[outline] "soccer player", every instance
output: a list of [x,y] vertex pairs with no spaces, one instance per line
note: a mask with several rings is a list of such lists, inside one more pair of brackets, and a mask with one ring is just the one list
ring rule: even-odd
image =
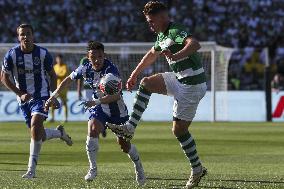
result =
[[185,27],[176,23],[170,21],[167,8],[164,4],[158,1],[149,1],[144,7],[143,12],[151,30],[157,34],[157,39],[154,45],[144,56],[132,73],[129,78],[126,85],[127,89],[131,91],[136,84],[138,75],[146,68],[155,62],[159,55],[165,56],[173,72],[159,73],[142,79],[138,90],[136,94],[135,101],[133,107],[133,111],[129,120],[126,124],[120,125],[108,124],[108,127],[114,131],[119,133],[123,132],[126,139],[132,139],[135,129],[142,115],[146,108],[152,93],[157,93],[174,97],[173,114],[173,126],[172,130],[180,144],[188,160],[191,167],[191,175],[186,185],[187,189],[197,186],[202,176],[206,174],[207,170],[202,165],[196,150],[196,145],[194,140],[188,129],[195,115],[198,104],[205,94],[207,89],[206,82],[206,78],[199,54],[196,51],[201,48],[199,42],[187,31]]
[[[59,54],[55,57],[56,63],[54,66],[54,68],[57,78],[57,86],[67,77],[69,72],[68,70],[68,66],[64,63],[62,59],[62,55],[60,54]],[[61,92],[59,96],[61,100],[63,108],[64,108],[64,122],[67,122],[68,120],[68,114],[67,97],[67,93],[68,89],[67,88]],[[51,117],[52,115],[50,122],[53,122],[54,120],[54,108],[51,108]]]
[[[48,116],[48,112],[44,111],[44,106],[45,102],[49,97],[49,93],[50,87],[52,91],[55,89],[56,75],[53,69],[53,61],[52,57],[46,49],[34,44],[33,29],[31,25],[27,24],[21,24],[17,29],[18,39],[20,44],[10,49],[5,55],[1,73],[1,81],[7,88],[15,93],[26,122],[31,134],[30,151],[28,166],[28,171],[21,177],[30,179],[35,177],[35,172],[38,159],[41,148],[42,142],[54,138],[60,138],[65,141],[68,145],[72,146],[72,140],[66,133],[62,125],[59,126],[55,129],[44,128],[43,123]],[[48,82],[46,72],[49,75],[51,83]],[[58,101],[55,101],[53,105],[58,105]],[[9,78],[13,78],[13,81]]]
[[[111,62],[105,58],[104,47],[102,43],[94,41],[89,41],[87,46],[88,54],[87,58],[85,58],[83,63],[67,77],[63,81],[55,91],[51,97],[46,101],[46,108],[48,109],[50,105],[62,90],[70,85],[73,80],[83,79],[92,87],[94,100],[90,101],[83,101],[84,106],[88,108],[89,112],[88,129],[88,133],[86,143],[86,149],[90,167],[85,179],[86,181],[90,181],[94,180],[97,174],[97,168],[96,159],[99,148],[99,134],[104,129],[106,122],[117,124],[123,124],[129,119],[127,108],[123,100],[121,90],[113,94],[108,93],[106,87],[99,89],[100,83],[103,78],[110,74],[119,77],[119,73],[117,67]],[[129,158],[131,159],[134,164],[136,179],[139,185],[144,184],[145,180],[144,172],[138,152],[135,146],[121,137],[120,135],[117,135],[117,140],[123,152],[127,153]],[[108,87],[115,89],[119,88],[119,84],[109,83]]]
[[[77,82],[77,88],[78,98],[81,100],[86,100],[91,101],[93,98],[93,90],[88,81],[83,79],[82,77],[82,79],[78,79]],[[107,134],[106,128],[105,126],[101,132],[102,137],[104,137],[105,138]],[[88,59],[87,57],[83,57],[80,61],[80,65],[84,64],[84,63],[89,60]],[[82,84],[84,89],[83,92],[83,96],[82,93]]]

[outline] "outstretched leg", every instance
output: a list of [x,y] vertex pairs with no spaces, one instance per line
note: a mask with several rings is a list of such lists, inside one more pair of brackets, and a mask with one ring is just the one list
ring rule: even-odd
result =
[[131,113],[129,121],[124,125],[117,125],[108,123],[107,126],[114,132],[120,135],[122,135],[127,139],[132,139],[133,135],[134,135],[135,129],[142,116],[142,115],[146,109],[150,99],[152,93],[157,93],[166,95],[166,87],[162,74],[157,74],[152,76],[143,78],[141,82],[138,90],[135,97],[133,107],[133,112]]
[[134,165],[136,177],[136,180],[139,185],[144,185],[145,183],[146,178],[144,174],[144,171],[139,154],[134,144],[132,144],[128,141],[127,141],[121,137],[118,137],[117,140],[120,146],[122,151],[125,153],[127,153],[129,158],[130,158]]

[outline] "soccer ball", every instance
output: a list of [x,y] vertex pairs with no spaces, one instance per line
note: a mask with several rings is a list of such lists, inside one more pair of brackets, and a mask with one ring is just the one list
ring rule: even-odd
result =
[[122,87],[122,84],[121,79],[111,73],[109,73],[105,75],[101,78],[99,85],[99,89],[105,94],[110,95],[117,94],[121,91]]

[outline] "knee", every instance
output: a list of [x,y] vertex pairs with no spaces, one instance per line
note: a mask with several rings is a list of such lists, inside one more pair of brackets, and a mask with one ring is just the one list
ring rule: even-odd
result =
[[187,131],[188,133],[188,127],[184,126],[177,125],[173,126],[172,131],[175,136],[178,137],[184,135]]
[[41,127],[35,125],[31,125],[31,136],[34,140],[38,141],[42,139],[43,138],[43,134],[42,129]]
[[130,142],[125,141],[127,140],[122,139],[118,139],[118,142],[122,151],[125,153],[128,153],[130,149],[131,144],[130,143]]
[[141,80],[140,85],[142,85],[147,89],[149,90],[150,86],[150,81],[149,83],[150,79],[147,77],[145,77]]

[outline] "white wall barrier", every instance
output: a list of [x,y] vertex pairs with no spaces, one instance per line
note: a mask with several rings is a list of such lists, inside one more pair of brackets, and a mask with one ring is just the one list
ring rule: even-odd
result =
[[[227,92],[218,92],[216,98],[217,98],[216,102],[217,110],[216,115],[217,121],[265,121],[266,117],[265,100],[265,93],[261,91],[229,91]],[[143,115],[143,120],[152,121],[172,121],[172,112],[173,98],[162,95],[153,94],[151,98],[147,109]],[[4,91],[5,92],[0,92],[0,121],[18,121],[23,120],[23,116],[13,93]],[[85,114],[83,108],[78,106],[79,103],[76,91],[68,92],[69,121],[86,121],[88,118],[88,114]],[[211,121],[211,101],[210,92],[207,92],[205,96],[201,101],[196,114],[195,121]],[[272,103],[273,119],[275,121],[284,121],[284,116],[283,112],[284,108],[284,92],[279,93],[273,93]],[[134,98],[135,92],[132,93],[124,91],[124,98],[130,113]],[[55,112],[55,117],[58,121],[63,119],[63,112],[61,108]]]

